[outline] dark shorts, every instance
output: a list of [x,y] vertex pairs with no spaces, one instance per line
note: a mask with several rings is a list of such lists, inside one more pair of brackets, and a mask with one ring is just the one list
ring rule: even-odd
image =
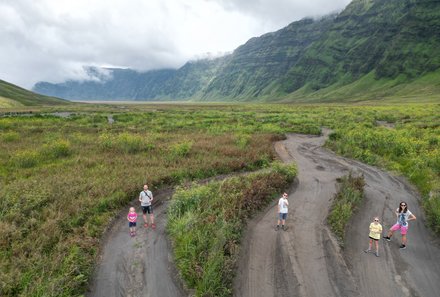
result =
[[136,227],[136,222],[129,222],[129,227]]
[[287,216],[287,213],[279,213],[279,219],[282,220],[286,220]]
[[148,205],[150,206],[141,206],[142,208],[143,214],[147,214],[145,213],[152,214],[153,212],[153,210],[152,205]]
[[373,237],[369,236],[370,239],[376,241],[380,240],[379,239],[371,238]]

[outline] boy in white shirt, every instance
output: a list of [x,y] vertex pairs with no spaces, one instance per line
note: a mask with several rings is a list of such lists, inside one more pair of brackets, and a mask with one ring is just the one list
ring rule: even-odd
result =
[[287,198],[288,198],[288,194],[286,193],[284,193],[282,197],[279,199],[277,211],[279,217],[278,220],[276,228],[276,230],[279,230],[279,226],[281,222],[282,228],[284,231],[285,229],[285,221],[287,218],[288,210],[288,206],[289,204]]

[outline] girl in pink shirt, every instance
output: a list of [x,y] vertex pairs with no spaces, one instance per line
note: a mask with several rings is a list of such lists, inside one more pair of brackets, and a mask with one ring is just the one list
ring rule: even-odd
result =
[[129,212],[127,216],[129,223],[130,236],[135,236],[136,232],[136,228],[137,214],[134,207],[130,207]]

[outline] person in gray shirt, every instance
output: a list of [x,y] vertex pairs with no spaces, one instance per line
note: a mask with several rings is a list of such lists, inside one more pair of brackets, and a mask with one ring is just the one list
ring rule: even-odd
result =
[[143,214],[144,226],[146,228],[148,228],[148,222],[146,214],[148,213],[150,217],[150,222],[152,229],[155,229],[156,227],[154,220],[153,208],[152,206],[153,196],[152,192],[148,189],[148,185],[146,183],[143,187],[143,191],[140,192],[139,197],[139,201],[141,202],[141,206]]

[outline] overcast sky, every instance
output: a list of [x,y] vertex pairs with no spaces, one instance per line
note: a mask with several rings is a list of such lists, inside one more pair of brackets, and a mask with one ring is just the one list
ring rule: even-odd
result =
[[167,67],[178,68],[188,60],[209,55],[215,56],[232,51],[252,37],[278,30],[292,22],[308,16],[320,16],[343,9],[352,0],[37,0],[0,0],[0,79],[10,82],[29,89],[38,81],[62,82],[68,79],[86,79],[82,66],[124,67],[142,71]]

